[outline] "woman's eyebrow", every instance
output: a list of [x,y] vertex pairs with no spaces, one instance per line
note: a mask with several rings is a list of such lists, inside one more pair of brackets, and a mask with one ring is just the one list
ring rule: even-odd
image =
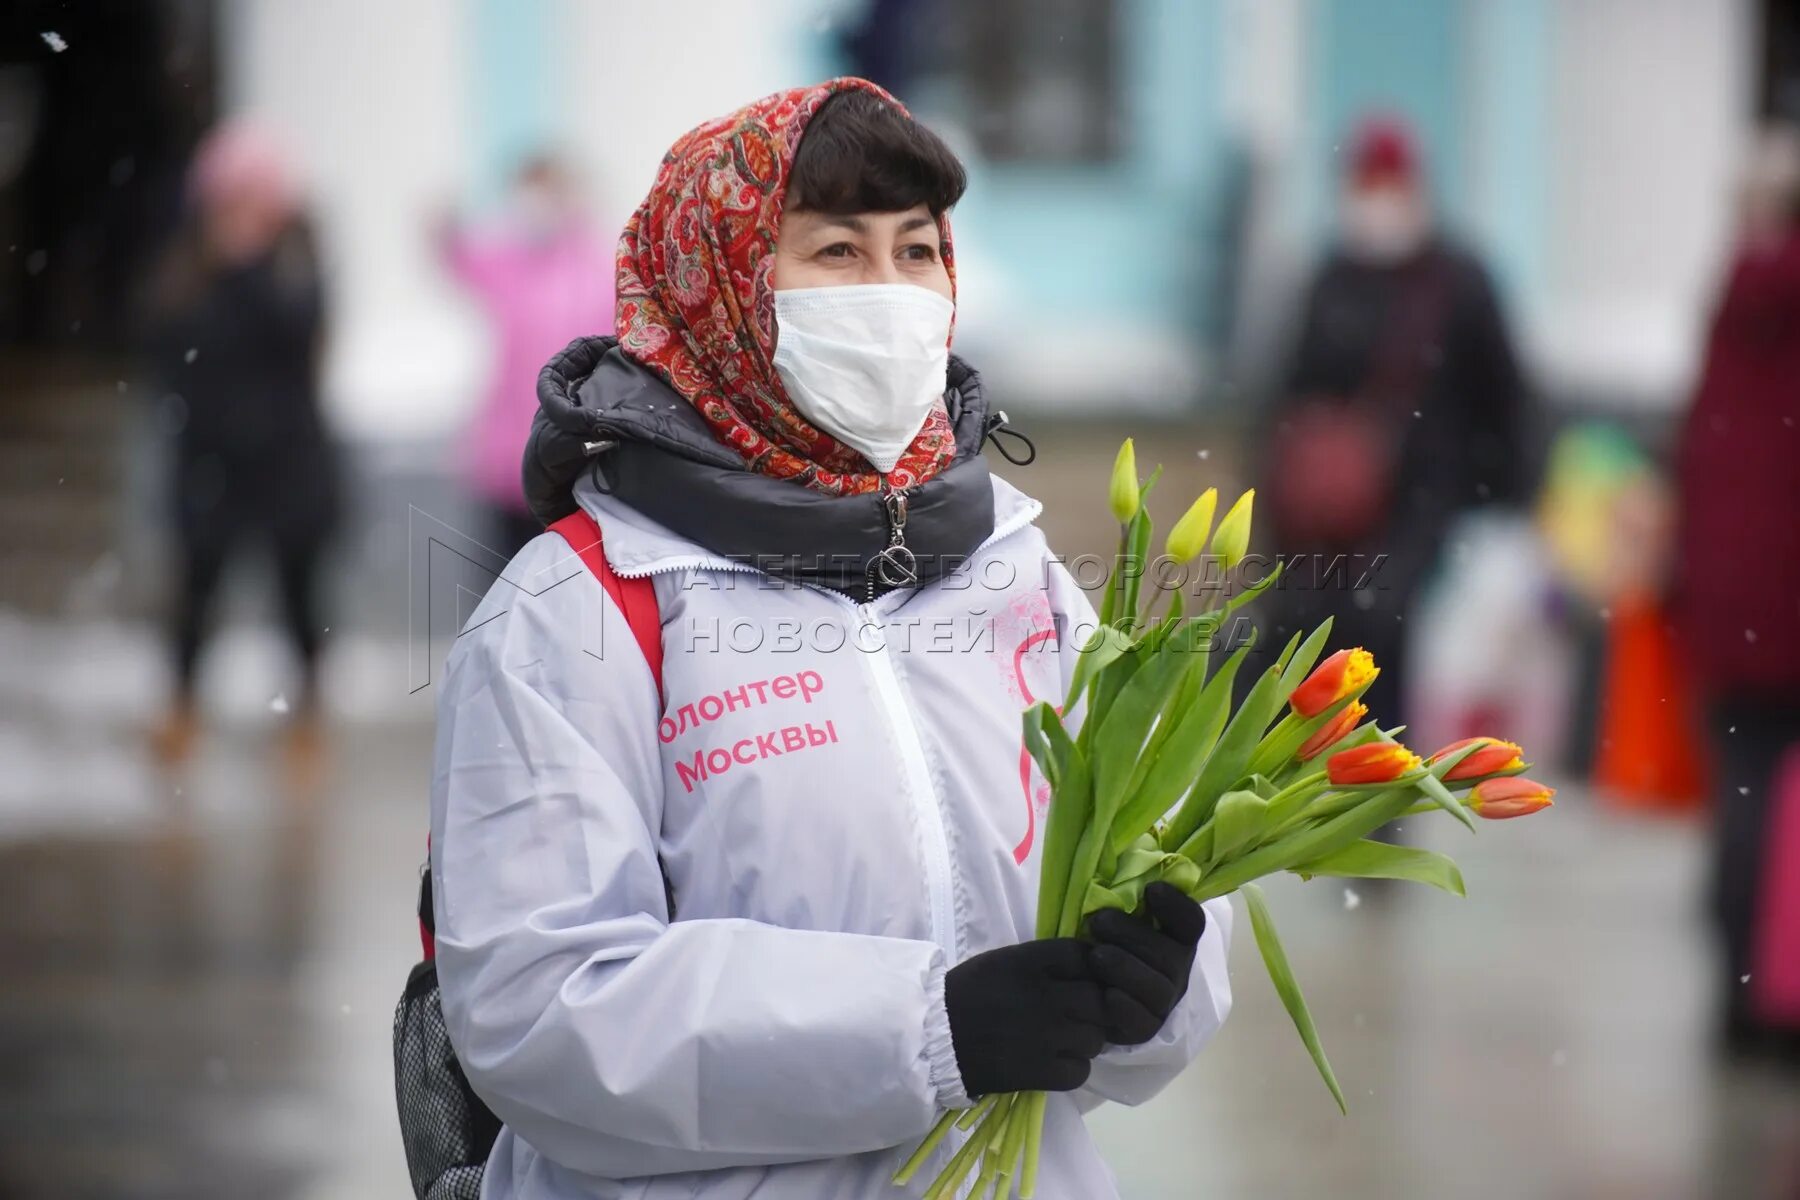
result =
[[[867,235],[869,231],[869,223],[860,215],[843,215],[829,214],[816,217],[818,228],[840,227],[861,235]],[[906,233],[935,224],[935,218],[927,214],[913,216],[905,220],[899,228],[898,233]]]
[[825,215],[818,218],[818,223],[821,228],[830,227],[838,227],[845,228],[860,235],[866,235],[868,231],[868,223],[860,217],[852,215]]

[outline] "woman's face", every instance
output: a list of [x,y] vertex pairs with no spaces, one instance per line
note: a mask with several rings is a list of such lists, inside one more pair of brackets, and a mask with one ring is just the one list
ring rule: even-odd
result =
[[937,221],[924,205],[899,213],[874,212],[843,216],[801,210],[784,212],[777,240],[774,279],[775,290],[870,284],[911,284],[929,289],[948,299],[953,299],[950,278],[942,256]]

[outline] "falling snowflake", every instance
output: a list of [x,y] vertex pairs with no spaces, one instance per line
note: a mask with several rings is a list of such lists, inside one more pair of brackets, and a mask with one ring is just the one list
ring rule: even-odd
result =
[[1737,790],[1739,794],[1745,796],[1749,795],[1751,790],[1749,786],[1739,786]]
[[1749,643],[1754,644],[1757,640],[1757,632],[1753,629],[1746,628],[1744,631],[1745,640]]
[[1733,725],[1728,728],[1728,733],[1735,734],[1737,726]]
[[67,43],[61,35],[54,31],[43,31],[40,36],[45,43],[53,52],[58,53],[64,52],[67,48]]
[[290,710],[290,704],[284,694],[277,693],[271,700],[269,706],[270,711],[277,714],[287,714]]
[[197,348],[191,347],[185,352],[184,361],[190,364],[196,361],[198,354]]
[[1751,974],[1747,973],[1740,976],[1740,984],[1747,984],[1751,979]]
[[1361,906],[1362,900],[1359,894],[1347,886],[1343,894],[1343,906],[1346,911],[1354,911]]
[[1202,449],[1197,452],[1197,457],[1203,461],[1208,459],[1210,455],[1210,449]]

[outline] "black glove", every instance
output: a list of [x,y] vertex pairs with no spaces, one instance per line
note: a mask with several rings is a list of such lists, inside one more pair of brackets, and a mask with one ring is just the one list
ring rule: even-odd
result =
[[1144,913],[1134,916],[1113,908],[1100,911],[1089,920],[1089,931],[1096,944],[1089,950],[1093,973],[1103,988],[1106,1040],[1119,1046],[1140,1044],[1154,1037],[1187,990],[1197,947],[1206,927],[1205,913],[1200,905],[1171,884],[1158,881],[1144,890]]
[[1021,1091],[1068,1091],[1081,1086],[1088,1078],[1092,1059],[1104,1048],[1107,1019],[1101,989],[1090,967],[1091,946],[1073,937],[1032,941],[982,952],[951,968],[945,975],[944,993],[955,1055],[967,1092],[972,1096]]

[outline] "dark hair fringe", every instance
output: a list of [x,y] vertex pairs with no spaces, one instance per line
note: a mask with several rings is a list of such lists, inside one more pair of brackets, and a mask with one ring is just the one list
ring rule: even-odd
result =
[[862,212],[903,212],[922,204],[936,217],[953,206],[966,190],[967,178],[963,164],[935,133],[874,94],[864,91],[845,91],[831,96],[808,121],[787,182],[787,208],[841,216]]

